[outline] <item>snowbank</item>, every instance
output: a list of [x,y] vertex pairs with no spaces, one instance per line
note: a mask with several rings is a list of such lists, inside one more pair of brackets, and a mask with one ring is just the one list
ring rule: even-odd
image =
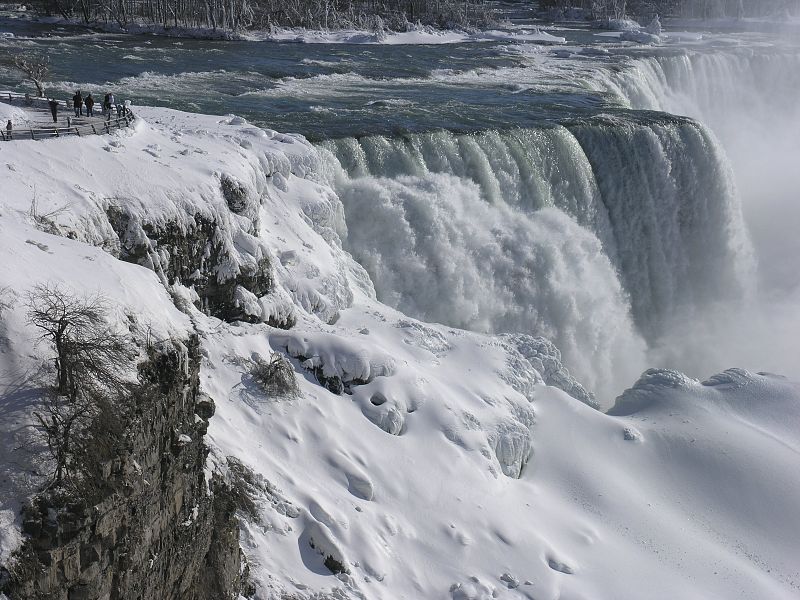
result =
[[29,116],[22,108],[4,103],[0,103],[0,124],[4,129],[6,124],[10,119],[13,125],[17,125],[25,123],[29,120]]

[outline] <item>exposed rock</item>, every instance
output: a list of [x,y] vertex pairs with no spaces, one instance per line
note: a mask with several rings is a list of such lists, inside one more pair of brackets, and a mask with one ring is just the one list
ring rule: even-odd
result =
[[196,336],[185,342],[171,342],[150,353],[150,359],[140,372],[143,385],[130,411],[121,452],[107,467],[109,494],[91,505],[62,493],[46,492],[37,496],[23,515],[23,531],[28,537],[17,555],[17,562],[4,591],[12,600],[136,600],[148,598],[163,600],[233,599],[243,590],[241,555],[235,509],[228,487],[217,477],[207,482],[204,472],[208,451],[202,440],[208,423],[202,416],[213,414],[213,402],[198,393],[200,354]]
[[344,556],[328,527],[315,519],[311,518],[305,533],[310,547],[318,552],[323,558],[323,563],[327,569],[334,574],[349,573]]
[[624,440],[629,441],[641,441],[642,437],[641,433],[633,427],[624,427],[623,434]]
[[[200,309],[212,315],[228,321],[267,322],[274,327],[289,328],[294,325],[293,316],[270,310],[268,315],[258,301],[275,290],[269,254],[258,239],[241,229],[230,233],[231,223],[221,223],[213,214],[186,215],[182,221],[149,222],[127,205],[111,206],[107,211],[110,224],[119,238],[119,258],[154,270],[167,288],[178,284],[183,285],[195,292],[194,304]],[[239,252],[237,246],[249,247],[247,252]]]
[[504,582],[509,589],[516,589],[520,584],[519,580],[510,573],[504,573],[499,579]]
[[230,210],[237,214],[243,214],[252,203],[250,200],[250,191],[246,186],[231,176],[225,174],[220,177],[220,186],[224,197]]

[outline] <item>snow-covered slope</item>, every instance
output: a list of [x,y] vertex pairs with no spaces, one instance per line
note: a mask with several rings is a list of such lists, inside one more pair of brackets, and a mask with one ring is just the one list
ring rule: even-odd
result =
[[[2,399],[7,416],[13,399],[15,412],[0,425],[4,471],[16,479],[0,496],[0,547],[6,553],[18,539],[17,509],[36,481],[19,477],[12,449],[36,397],[13,393],[13,375],[35,364],[34,334],[25,325],[24,293],[42,280],[62,282],[78,292],[102,290],[115,305],[114,317],[124,324],[129,313],[164,336],[198,331],[203,346],[202,387],[218,405],[207,436],[213,467],[225,472],[227,455],[236,457],[261,477],[260,519],[242,518],[242,542],[261,598],[703,598],[795,598],[800,592],[797,556],[800,449],[800,386],[778,377],[730,371],[702,384],[673,372],[649,371],[608,415],[591,408],[594,399],[562,368],[558,351],[547,340],[521,335],[487,336],[414,320],[378,302],[366,271],[341,249],[343,205],[321,175],[318,151],[302,139],[256,128],[237,118],[190,115],[162,109],[140,109],[136,128],[109,136],[6,144],[0,148],[0,245],[5,260],[0,267],[0,287],[9,286],[2,316]],[[251,361],[274,351],[290,356],[302,392],[295,398],[267,397],[250,376]],[[232,280],[230,301],[248,322],[223,321],[196,308],[213,309],[203,294]],[[196,273],[188,273],[178,253],[200,231],[207,244]],[[254,269],[266,269],[268,285],[252,286]]]

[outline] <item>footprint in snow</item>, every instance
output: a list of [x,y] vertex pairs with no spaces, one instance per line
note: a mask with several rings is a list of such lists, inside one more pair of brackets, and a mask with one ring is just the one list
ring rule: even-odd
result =
[[550,556],[547,560],[548,566],[555,571],[560,572],[566,574],[573,574],[574,572],[573,568],[568,565],[553,558]]
[[45,244],[34,241],[34,240],[29,239],[25,241],[27,243],[35,246],[41,250],[45,252],[49,251],[49,247]]

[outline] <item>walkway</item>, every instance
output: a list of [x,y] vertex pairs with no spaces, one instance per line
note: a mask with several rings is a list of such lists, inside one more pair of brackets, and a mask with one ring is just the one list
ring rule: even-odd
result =
[[53,122],[47,98],[27,97],[21,94],[10,92],[1,92],[0,102],[23,108],[30,119],[23,125],[16,123],[10,134],[5,127],[5,123],[0,123],[0,141],[8,141],[28,139],[47,139],[57,137],[107,134],[114,130],[131,126],[136,117],[130,112],[124,115],[118,113],[116,107],[112,109],[112,115],[110,119],[103,117],[99,103],[95,105],[95,114],[100,116],[89,117],[83,116],[75,117],[70,101],[69,109],[64,101],[59,101],[58,122]]

